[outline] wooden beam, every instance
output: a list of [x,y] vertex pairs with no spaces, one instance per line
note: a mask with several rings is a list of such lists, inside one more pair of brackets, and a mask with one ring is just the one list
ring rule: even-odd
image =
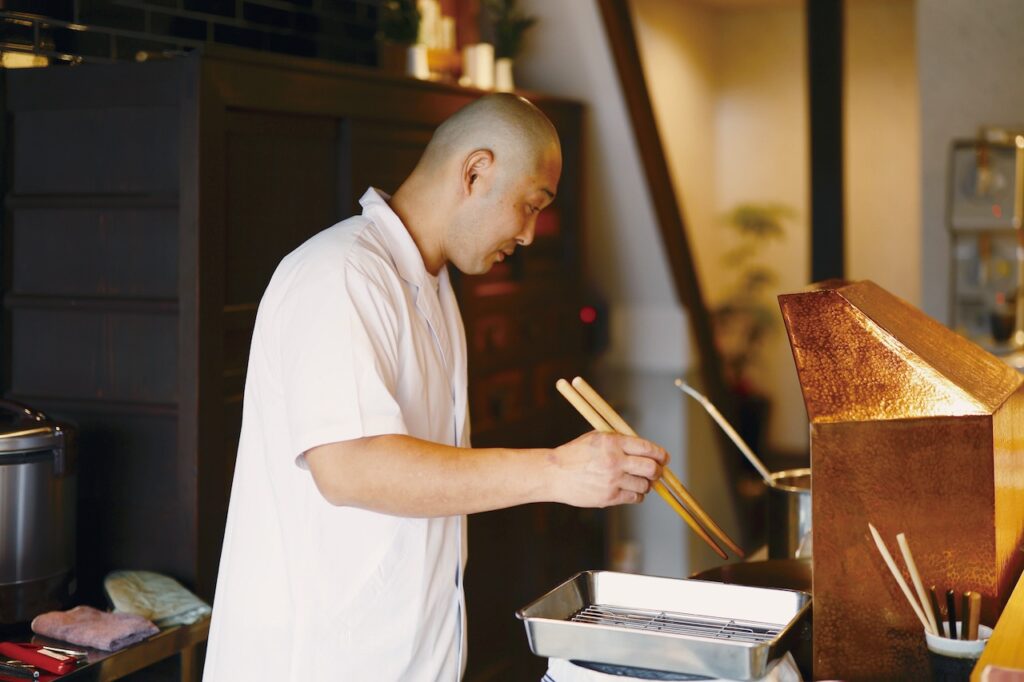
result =
[[[597,0],[623,92],[666,254],[668,258],[676,295],[686,309],[700,358],[699,369],[704,391],[730,420],[735,413],[732,397],[726,386],[720,354],[715,343],[710,315],[703,297],[686,231],[686,226],[672,181],[656,121],[641,62],[628,0]],[[739,461],[730,447],[720,450],[729,480],[738,481]],[[737,500],[736,489],[729,487],[734,507]]]

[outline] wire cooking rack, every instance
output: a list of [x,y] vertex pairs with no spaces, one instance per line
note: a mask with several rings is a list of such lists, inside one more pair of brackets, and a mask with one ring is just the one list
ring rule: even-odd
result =
[[573,615],[570,621],[588,624],[692,636],[720,640],[731,640],[748,643],[769,642],[779,635],[782,628],[776,625],[699,615],[635,609],[601,605],[588,605]]

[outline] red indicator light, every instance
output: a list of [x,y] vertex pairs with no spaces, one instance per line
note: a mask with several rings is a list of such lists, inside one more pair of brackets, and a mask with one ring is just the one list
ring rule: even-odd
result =
[[585,324],[591,324],[595,322],[597,318],[597,310],[592,306],[583,306],[579,312],[579,319]]

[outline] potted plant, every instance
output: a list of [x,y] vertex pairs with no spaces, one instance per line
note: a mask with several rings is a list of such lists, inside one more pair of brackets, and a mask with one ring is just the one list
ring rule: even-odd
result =
[[517,8],[517,0],[485,0],[485,11],[490,23],[488,34],[490,35],[495,47],[495,88],[500,91],[510,91],[514,89],[513,74],[513,61],[521,50],[523,37],[526,31],[536,23],[536,17],[526,15]]
[[724,298],[711,310],[716,340],[721,352],[727,384],[734,395],[738,431],[755,450],[761,450],[764,428],[770,408],[768,397],[758,386],[751,370],[760,358],[766,340],[775,329],[779,312],[772,296],[778,281],[775,271],[762,260],[764,248],[771,242],[782,240],[786,234],[782,223],[795,217],[795,212],[785,205],[744,203],[737,206],[724,216],[724,224],[735,232],[739,239],[737,246],[727,251],[723,259],[725,265],[736,273],[735,280]]
[[419,30],[420,14],[415,0],[384,0],[380,5],[377,36],[378,58],[378,66],[387,73],[399,75],[406,73],[409,48],[417,42]]

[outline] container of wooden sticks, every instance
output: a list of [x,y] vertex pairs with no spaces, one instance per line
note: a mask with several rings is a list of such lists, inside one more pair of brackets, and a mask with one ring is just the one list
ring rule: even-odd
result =
[[[932,679],[936,682],[967,682],[992,633],[992,629],[983,625],[977,625],[974,634],[974,639],[953,639],[953,633],[948,622],[943,622],[942,627],[942,635],[937,635],[926,629],[925,634],[932,672]],[[962,628],[968,626],[962,621],[953,621],[957,631],[962,632]]]
[[868,527],[874,542],[890,573],[923,627],[934,682],[969,682],[971,673],[992,632],[991,628],[980,624],[981,594],[976,591],[963,592],[958,600],[956,591],[950,589],[945,592],[944,599],[940,599],[938,589],[934,584],[926,589],[904,533],[897,534],[897,543],[913,588],[908,583],[877,529],[869,522]]

